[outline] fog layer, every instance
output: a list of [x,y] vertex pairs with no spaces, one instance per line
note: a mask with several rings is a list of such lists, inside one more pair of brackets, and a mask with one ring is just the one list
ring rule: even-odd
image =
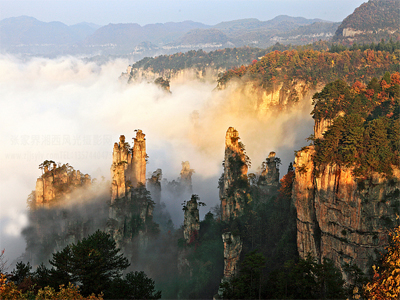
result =
[[[131,144],[135,129],[142,129],[146,136],[149,161],[147,168],[148,174],[161,167],[164,177],[171,181],[179,176],[182,161],[188,160],[195,171],[193,178],[193,190],[209,208],[218,203],[217,180],[222,171],[225,132],[229,126],[235,127],[239,132],[248,154],[252,160],[252,171],[256,171],[270,151],[275,151],[283,162],[281,175],[285,174],[288,163],[294,159],[293,152],[306,144],[305,138],[312,133],[311,105],[309,100],[299,104],[296,109],[278,114],[269,112],[261,116],[254,111],[254,104],[243,95],[232,93],[232,88],[221,91],[214,90],[216,83],[195,81],[177,82],[171,81],[171,95],[156,86],[145,82],[128,85],[117,79],[130,62],[118,59],[100,67],[93,63],[86,63],[74,57],[65,57],[51,60],[36,58],[26,61],[10,56],[0,56],[0,92],[1,96],[0,125],[1,154],[0,179],[0,207],[1,233],[0,248],[6,248],[6,254],[12,259],[23,251],[20,242],[14,242],[20,237],[20,230],[28,223],[25,215],[27,195],[35,188],[36,178],[42,174],[37,165],[47,159],[69,164],[94,178],[103,176],[109,179],[113,145],[123,133]],[[167,209],[171,210],[175,225],[180,225],[183,219],[179,204],[166,202]],[[202,208],[202,215],[208,211]]]

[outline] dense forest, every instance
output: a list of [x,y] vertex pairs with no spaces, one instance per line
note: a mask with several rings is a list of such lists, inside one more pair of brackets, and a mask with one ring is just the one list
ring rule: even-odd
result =
[[393,166],[400,166],[400,84],[400,76],[398,72],[391,74],[387,73],[379,80],[374,77],[366,86],[357,80],[351,87],[341,80],[337,80],[328,84],[321,92],[315,94],[313,98],[315,107],[312,113],[314,119],[318,121],[322,119],[334,119],[333,124],[325,134],[323,140],[314,140],[317,152],[315,159],[318,165],[329,163],[355,167],[354,171],[356,175],[366,177],[373,172],[384,173],[391,176]]
[[392,53],[384,51],[366,50],[362,52],[361,50],[351,51],[348,50],[337,53],[315,51],[311,49],[299,51],[295,50],[287,51],[275,51],[267,54],[258,61],[255,60],[251,65],[229,70],[219,76],[218,81],[219,87],[224,87],[231,80],[236,79],[240,79],[254,82],[263,88],[268,89],[279,82],[284,84],[294,81],[302,81],[315,86],[319,83],[327,83],[337,79],[341,79],[349,83],[353,83],[357,80],[367,81],[376,76],[381,76],[387,71],[391,72],[397,71],[399,60],[400,51],[396,50]]

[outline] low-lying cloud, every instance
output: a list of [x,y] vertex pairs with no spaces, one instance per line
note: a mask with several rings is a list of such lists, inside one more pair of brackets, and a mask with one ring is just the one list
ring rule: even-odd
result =
[[[144,82],[128,85],[118,79],[129,63],[124,60],[116,60],[101,66],[72,57],[64,57],[56,59],[33,58],[26,61],[10,56],[0,56],[0,89],[2,108],[0,115],[1,164],[0,169],[0,218],[7,221],[1,232],[0,248],[10,248],[7,236],[15,234],[23,223],[27,196],[35,187],[36,178],[42,174],[37,165],[47,159],[69,164],[93,177],[110,179],[110,169],[113,145],[123,133],[132,146],[135,129],[142,129],[146,136],[149,161],[147,168],[148,174],[161,167],[164,177],[171,181],[179,176],[182,161],[188,160],[196,172],[193,176],[193,192],[199,195],[202,201],[207,203],[208,209],[218,203],[217,180],[222,171],[225,132],[229,126],[235,127],[239,132],[255,171],[271,150],[275,151],[283,163],[281,173],[285,173],[288,163],[294,159],[293,151],[306,144],[305,138],[311,134],[313,122],[309,114],[311,107],[309,102],[300,104],[296,109],[278,114],[273,112],[260,116],[254,110],[254,105],[243,95],[232,93],[232,87],[220,92],[215,90],[216,83],[191,80],[170,83],[172,94],[168,94],[155,85]],[[166,207],[176,208],[181,206],[166,203]],[[173,221],[179,226],[183,219],[183,213],[181,219]]]

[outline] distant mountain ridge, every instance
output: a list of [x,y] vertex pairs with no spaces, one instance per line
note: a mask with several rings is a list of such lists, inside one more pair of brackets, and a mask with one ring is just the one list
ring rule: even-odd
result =
[[[246,45],[253,45],[259,47],[267,47],[275,43],[274,37],[280,34],[280,41],[285,40],[283,33],[303,27],[307,37],[299,43],[311,42],[315,40],[309,32],[307,35],[307,27],[318,21],[330,26],[322,25],[324,33],[319,38],[332,35],[332,27],[334,23],[317,19],[308,19],[300,17],[293,17],[282,15],[268,21],[261,21],[257,19],[245,19],[219,23],[213,26],[191,21],[149,24],[144,26],[135,23],[115,24],[110,24],[103,26],[83,22],[72,26],[68,26],[60,22],[42,22],[32,17],[23,16],[19,17],[4,19],[0,21],[0,38],[2,42],[0,48],[1,52],[18,53],[29,53],[34,55],[80,54],[86,54],[97,53],[103,55],[144,55],[167,54],[179,51],[186,51],[192,49],[200,49],[213,50],[228,47],[240,47]],[[154,52],[147,53],[149,50]]]

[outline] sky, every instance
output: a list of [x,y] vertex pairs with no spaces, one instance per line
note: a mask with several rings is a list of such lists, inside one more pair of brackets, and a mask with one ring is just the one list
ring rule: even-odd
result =
[[366,1],[358,0],[235,0],[134,0],[28,0],[0,0],[0,19],[25,15],[34,17],[44,22],[57,21],[70,25],[86,21],[100,25],[106,25],[110,23],[137,23],[143,25],[155,23],[176,22],[190,20],[210,25],[214,25],[220,22],[246,18],[256,18],[262,21],[266,21],[283,14],[295,17],[316,18],[337,22],[341,21],[357,7]]

